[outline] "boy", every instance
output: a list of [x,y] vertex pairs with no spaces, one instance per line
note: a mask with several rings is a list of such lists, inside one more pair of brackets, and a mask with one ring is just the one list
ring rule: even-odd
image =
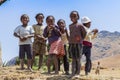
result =
[[91,40],[95,38],[98,32],[98,30],[97,29],[93,29],[91,32],[90,28],[91,24],[91,20],[86,16],[85,16],[83,17],[82,17],[81,21],[83,26],[85,29],[87,33],[83,42],[83,53],[81,54],[85,55],[86,59],[85,70],[85,75],[89,75],[87,74],[90,73],[92,65],[91,62],[91,49],[92,45]]
[[98,62],[97,67],[95,72],[96,76],[98,74],[99,76],[100,72],[100,62]]
[[79,76],[80,72],[80,68],[81,66],[80,62],[82,53],[82,42],[85,37],[86,33],[85,29],[83,27],[79,22],[78,24],[79,17],[79,13],[76,11],[72,11],[70,14],[70,18],[72,22],[73,23],[69,25],[70,34],[69,41],[69,47],[70,45],[69,49],[71,49],[69,51],[71,52],[72,62],[72,73],[70,77],[72,77],[76,75],[76,77]]
[[25,54],[26,52],[27,58],[27,64],[28,62],[27,67],[30,71],[32,71],[31,66],[32,53],[31,55],[32,51],[31,53],[31,43],[32,45],[31,37],[35,36],[33,34],[34,32],[31,26],[28,26],[29,18],[27,14],[23,14],[20,19],[22,23],[22,25],[18,26],[14,31],[14,36],[18,38],[19,38],[19,56],[21,68],[22,71],[24,68],[24,64]]

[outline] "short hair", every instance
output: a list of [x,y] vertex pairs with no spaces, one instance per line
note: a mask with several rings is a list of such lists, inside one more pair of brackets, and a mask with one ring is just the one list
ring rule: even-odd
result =
[[72,11],[70,14],[70,18],[72,14],[75,13],[77,14],[79,20],[80,17],[78,11]]
[[64,22],[66,25],[65,20],[61,19],[59,19],[57,23],[58,26],[59,22]]
[[38,13],[38,15],[37,13],[35,17],[37,20],[37,17],[41,15],[41,17],[42,15],[44,19],[44,17],[43,13]]
[[46,21],[50,18],[52,18],[55,22],[55,20],[54,16],[50,15],[48,17],[47,15]]
[[22,14],[20,18],[21,21],[23,17],[27,17],[29,20],[29,16],[26,14]]

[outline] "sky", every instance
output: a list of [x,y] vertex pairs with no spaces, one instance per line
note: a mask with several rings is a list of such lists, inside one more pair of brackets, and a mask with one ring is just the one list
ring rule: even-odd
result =
[[[80,16],[80,18],[84,16],[88,16],[92,21],[91,29],[92,29],[96,28],[100,30],[98,31],[105,30],[112,32],[116,31],[120,32],[120,0],[9,0],[0,6],[0,41],[2,49],[2,58],[3,62],[5,62],[13,58],[14,57],[18,56],[19,52],[18,39],[13,36],[14,29],[19,25],[21,25],[20,18],[21,15],[24,14],[28,14],[30,18],[29,26],[30,25],[36,24],[35,15],[38,13],[42,13],[45,15],[45,19],[48,15],[53,15],[55,18],[56,23],[59,19],[64,19],[66,22],[66,26],[68,29],[68,25],[72,23],[71,22],[69,16],[70,12],[74,10],[78,11]],[[46,25],[45,20],[44,18],[44,23],[42,24]],[[80,20],[79,21],[80,23]]]

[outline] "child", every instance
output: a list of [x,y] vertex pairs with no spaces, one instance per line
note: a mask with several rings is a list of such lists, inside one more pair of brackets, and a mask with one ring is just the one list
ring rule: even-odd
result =
[[85,17],[82,17],[81,21],[83,26],[84,26],[85,29],[87,33],[85,38],[83,42],[83,53],[86,57],[85,71],[85,75],[89,75],[87,74],[90,73],[92,65],[91,62],[91,49],[92,45],[91,40],[95,38],[96,37],[96,33],[98,33],[98,31],[99,30],[95,29],[91,31],[90,29],[91,23],[91,21],[88,17],[84,16]]
[[[64,66],[65,74],[68,75],[69,75],[69,64],[67,56],[68,52],[67,50],[68,38],[68,32],[66,28],[65,29],[66,24],[64,20],[63,19],[59,19],[57,23],[57,24],[60,29],[61,34],[61,38],[64,44],[65,55],[63,57]],[[59,69],[60,67],[60,59],[58,63],[59,65]]]
[[34,62],[36,54],[37,55],[39,55],[39,64],[38,71],[42,65],[43,59],[43,55],[45,54],[46,50],[46,39],[43,37],[44,27],[42,23],[43,23],[44,15],[42,13],[38,13],[35,18],[36,18],[37,24],[33,25],[33,28],[35,32],[34,36],[33,49],[33,60],[32,61]]
[[35,36],[33,34],[34,32],[31,26],[28,26],[29,18],[27,14],[23,14],[20,19],[22,23],[22,25],[18,26],[14,31],[14,36],[18,38],[19,38],[19,55],[21,67],[21,70],[25,69],[24,68],[24,64],[25,54],[26,52],[28,65],[27,66],[30,71],[32,71],[31,66],[31,62],[32,56],[31,52],[32,54],[31,48],[32,40],[31,42],[31,37]]
[[86,34],[86,32],[82,25],[79,23],[78,24],[79,17],[79,13],[76,11],[72,11],[70,14],[70,18],[72,22],[73,23],[69,25],[70,34],[69,41],[70,46],[69,44],[70,47],[69,48],[70,50],[69,51],[71,52],[72,62],[72,73],[70,77],[72,77],[76,75],[77,76],[79,76],[80,72],[80,68],[81,66],[80,61],[82,53],[82,42]]
[[59,59],[57,57],[61,55],[64,55],[64,47],[60,37],[61,36],[60,33],[59,29],[55,24],[55,20],[53,16],[48,16],[46,19],[47,26],[46,27],[44,30],[44,35],[43,33],[44,37],[47,37],[48,39],[49,45],[50,43],[50,48],[48,56],[47,64],[48,70],[49,75],[50,73],[50,67],[52,60],[55,66],[55,74],[58,74],[58,63],[57,59]]
[[98,62],[97,67],[95,72],[96,76],[98,74],[99,76],[100,72],[100,62]]

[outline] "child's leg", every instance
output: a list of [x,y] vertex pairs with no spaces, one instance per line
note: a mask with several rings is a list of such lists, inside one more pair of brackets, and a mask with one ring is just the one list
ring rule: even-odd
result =
[[35,52],[33,52],[32,60],[31,65],[31,69],[33,65],[35,60]]
[[76,75],[75,74],[76,68],[75,70],[76,66],[76,60],[74,59],[72,59],[72,76]]
[[24,68],[24,59],[20,59],[21,70],[25,69]]
[[21,69],[22,71],[24,69],[24,65],[25,53],[25,48],[24,50],[25,46],[26,45],[20,45],[19,48],[19,56]]
[[[60,72],[60,58],[58,58],[58,69]],[[55,65],[53,65],[53,72],[55,69]]]
[[67,57],[67,55],[64,55],[63,58],[64,65],[64,69],[67,75],[68,73],[69,75],[69,63]]
[[27,66],[30,71],[32,71],[31,67],[32,63],[32,56],[31,45],[25,45],[25,49],[27,54]]
[[30,71],[32,71],[31,66],[32,59],[28,59],[27,62],[28,65],[27,66]]
[[48,74],[50,74],[50,70],[51,62],[52,61],[51,58],[52,57],[50,53],[48,56],[47,62]]
[[60,67],[61,63],[60,62],[60,58],[57,57],[58,61],[58,71],[60,71]]
[[89,71],[90,73],[92,65],[91,62],[91,48],[87,47],[83,47],[86,48],[86,52],[85,55],[86,59],[85,70],[85,71],[87,75]]
[[64,67],[65,72],[66,70],[66,74],[69,74],[69,64],[67,56],[68,52],[66,48],[67,48],[65,44],[64,46],[65,54],[63,57]]
[[43,60],[43,54],[40,54],[39,57],[39,65],[38,70],[41,68]]
[[76,66],[76,71],[75,71],[78,76],[80,74],[80,70],[81,64],[80,63],[80,59],[78,59],[76,60],[76,64],[77,68]]
[[53,55],[53,60],[55,67],[55,73],[58,74],[58,59],[56,54]]
[[100,73],[100,69],[98,69],[98,76]]

